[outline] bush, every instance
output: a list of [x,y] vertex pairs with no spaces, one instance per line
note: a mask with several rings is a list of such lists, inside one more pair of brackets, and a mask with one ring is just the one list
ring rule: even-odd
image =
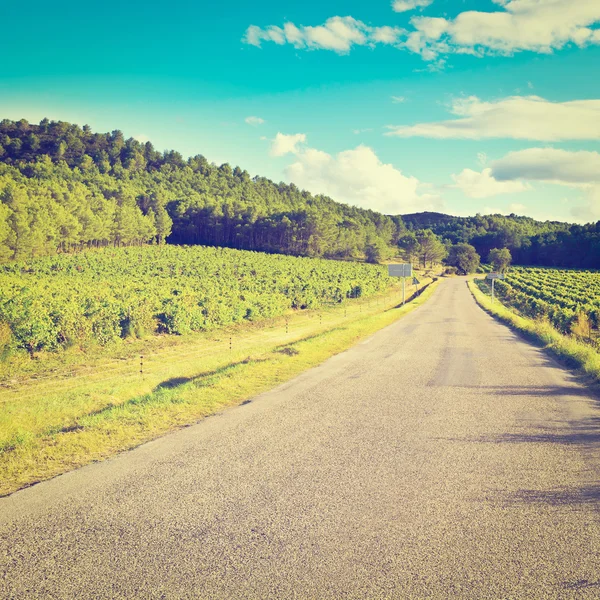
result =
[[0,360],[4,359],[9,354],[14,340],[11,328],[8,324],[4,322],[0,322]]

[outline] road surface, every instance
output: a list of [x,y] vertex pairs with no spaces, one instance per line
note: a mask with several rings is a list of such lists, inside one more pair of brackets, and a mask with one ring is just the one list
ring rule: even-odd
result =
[[522,341],[476,306],[462,278],[445,281],[425,305],[348,351],[288,383],[245,404],[102,463],[91,465],[0,500],[0,598],[279,598],[495,598],[600,598],[600,412],[594,399],[570,375],[539,350]]

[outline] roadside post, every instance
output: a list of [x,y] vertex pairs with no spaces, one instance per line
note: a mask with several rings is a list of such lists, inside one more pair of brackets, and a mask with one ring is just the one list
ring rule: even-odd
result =
[[413,281],[413,285],[415,285],[415,295],[418,295],[419,289],[419,285],[420,281],[415,277],[413,275],[412,283]]
[[505,279],[505,275],[501,273],[493,272],[491,272],[486,275],[486,280],[491,280],[491,300],[492,304],[494,303],[495,293],[495,289],[494,284],[496,279],[500,279],[503,280]]
[[388,275],[391,277],[402,277],[402,303],[404,306],[406,300],[405,283],[407,277],[413,277],[412,264],[408,263],[403,263],[399,264],[388,264]]

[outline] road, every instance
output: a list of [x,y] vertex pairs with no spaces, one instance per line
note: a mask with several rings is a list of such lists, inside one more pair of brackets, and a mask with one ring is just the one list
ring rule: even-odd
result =
[[312,598],[600,598],[600,413],[597,403],[571,374],[478,308],[461,278],[444,281],[430,301],[393,325],[290,382],[247,403],[107,461],[85,467],[0,500],[0,598]]

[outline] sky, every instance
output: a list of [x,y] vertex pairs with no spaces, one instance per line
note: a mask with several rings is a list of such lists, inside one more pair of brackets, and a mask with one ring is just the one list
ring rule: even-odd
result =
[[351,204],[391,214],[433,210],[459,215],[502,212],[581,223],[600,220],[600,0],[335,0],[250,3],[232,0],[228,3],[144,0],[91,2],[29,0],[24,21],[23,6],[15,2],[0,3],[5,59],[0,62],[0,117],[38,122],[44,117],[89,125],[96,131],[122,130],[126,136],[151,141],[158,150],[175,149],[185,156],[201,154],[217,164],[227,162],[276,181],[294,182],[297,186]]

